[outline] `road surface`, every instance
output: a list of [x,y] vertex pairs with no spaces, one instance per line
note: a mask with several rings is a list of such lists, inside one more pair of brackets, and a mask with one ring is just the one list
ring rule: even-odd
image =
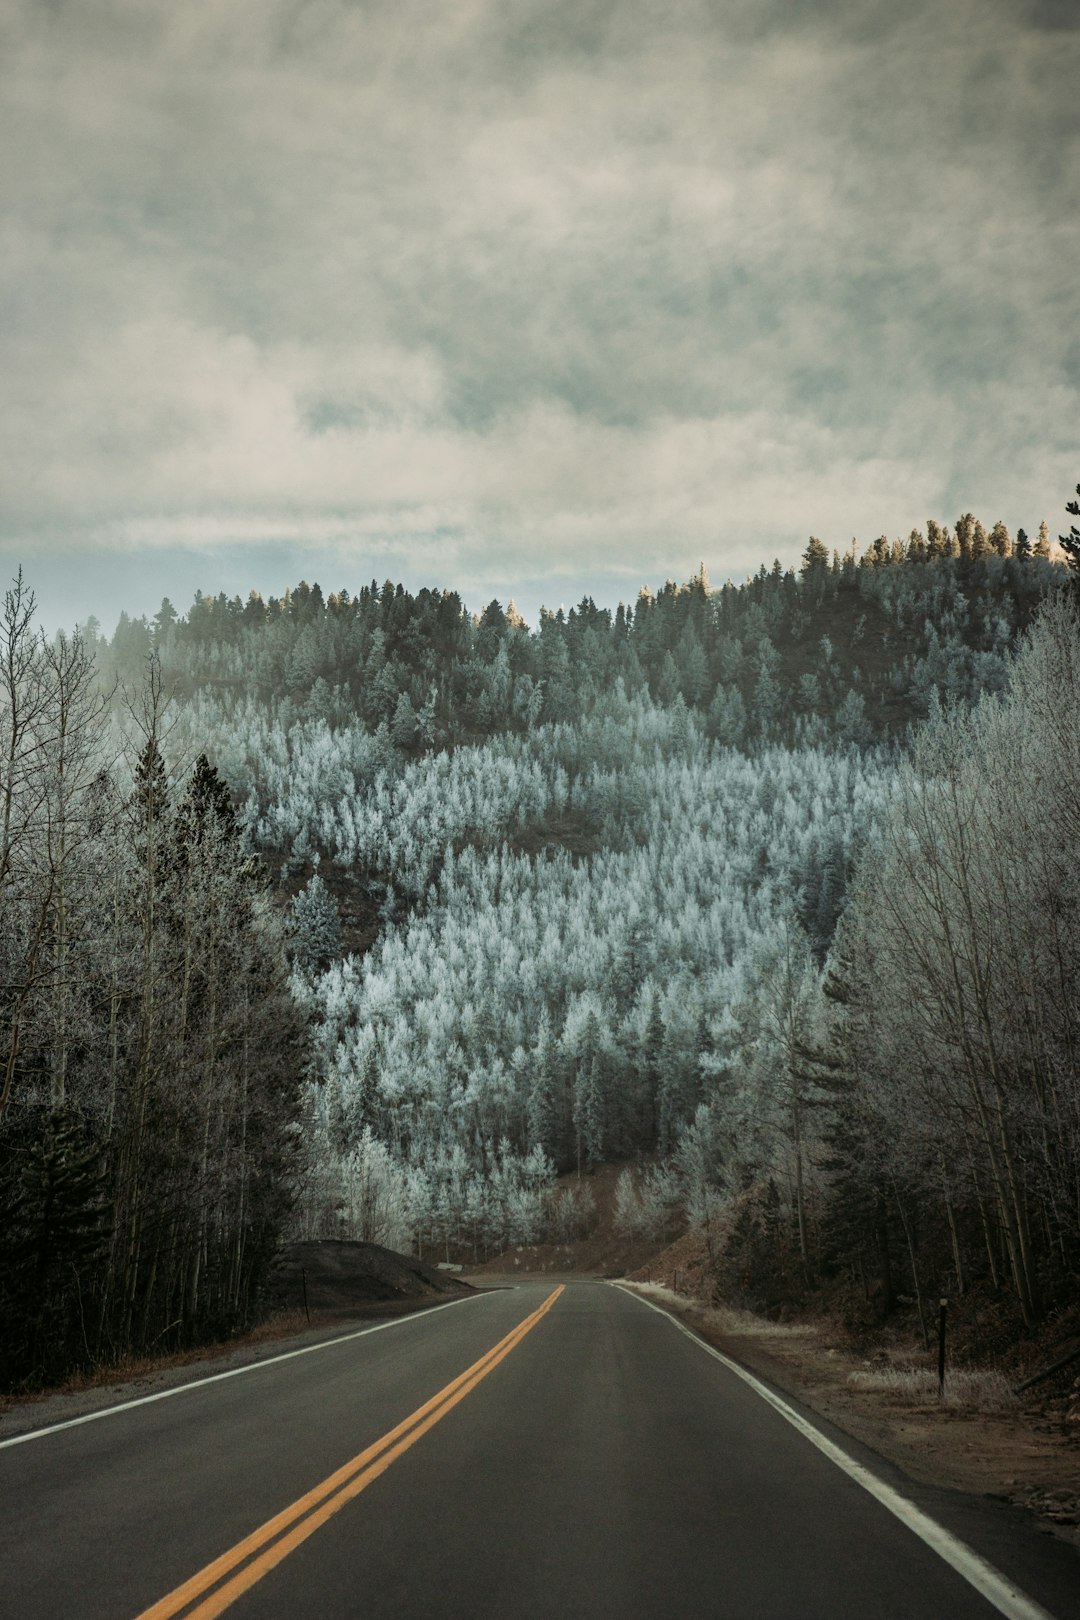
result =
[[364,1331],[64,1428],[6,1442],[0,1426],[0,1614],[7,1620],[205,1620],[222,1613],[234,1620],[662,1620],[681,1615],[743,1620],[980,1620],[1004,1613],[1021,1620],[1080,1617],[1080,1559],[1069,1546],[1038,1534],[1007,1507],[917,1487],[815,1418],[810,1434],[792,1403],[775,1404],[661,1312],[610,1284],[528,1282]]

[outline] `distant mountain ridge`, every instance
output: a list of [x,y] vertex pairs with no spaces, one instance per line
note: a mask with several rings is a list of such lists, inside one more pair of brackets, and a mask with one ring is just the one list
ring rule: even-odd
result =
[[776,563],[742,584],[711,588],[703,570],[682,586],[671,581],[612,612],[587,597],[567,612],[542,610],[537,627],[528,628],[510,601],[470,615],[457,592],[422,589],[414,595],[390,581],[329,594],[303,581],[281,598],[198,596],[183,618],[166,598],[154,620],[121,618],[111,642],[97,647],[105,672],[136,678],[149,652],[157,651],[167,676],[190,695],[198,691],[228,704],[244,696],[272,706],[281,717],[364,724],[408,756],[588,716],[618,681],[629,698],[641,693],[667,708],[680,700],[702,715],[710,739],[737,746],[870,743],[896,736],[928,713],[933,693],[962,702],[1003,686],[1008,654],[1042,600],[1067,576],[1043,525],[1036,545],[996,523],[989,532],[968,513],[951,531],[933,522],[903,543],[880,539],[862,555],[829,553],[811,538],[798,575]]

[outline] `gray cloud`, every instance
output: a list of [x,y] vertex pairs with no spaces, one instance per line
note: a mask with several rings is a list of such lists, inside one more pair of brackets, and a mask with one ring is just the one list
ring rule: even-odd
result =
[[718,575],[798,552],[811,529],[837,543],[971,507],[1028,526],[1059,506],[1077,478],[1080,128],[1075,91],[1080,46],[1066,5],[978,0],[907,4],[845,0],[651,4],[644,0],[459,0],[447,7],[402,0],[192,0],[182,8],[143,0],[9,0],[0,21],[7,84],[0,127],[5,154],[0,294],[3,299],[0,552],[42,559],[138,547],[249,546],[254,583],[262,545],[327,546],[345,570],[411,573],[436,558],[440,578],[484,590],[505,578],[638,580],[708,561]]

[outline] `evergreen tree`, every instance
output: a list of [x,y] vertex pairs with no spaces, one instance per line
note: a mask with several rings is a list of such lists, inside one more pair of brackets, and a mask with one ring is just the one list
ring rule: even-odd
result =
[[642,1048],[642,1071],[645,1095],[652,1117],[652,1135],[654,1140],[658,1139],[660,1131],[659,1101],[663,1075],[662,1062],[665,1043],[666,1029],[662,1014],[659,992],[654,989],[651,1000],[648,1021],[646,1026]]
[[291,903],[291,918],[294,956],[299,966],[308,973],[324,972],[341,954],[342,946],[341,924],[337,905],[320,874],[315,873]]
[[664,653],[663,662],[657,689],[657,699],[664,707],[670,707],[681,694],[678,670],[672,652],[669,650]]
[[800,572],[804,579],[810,580],[825,572],[829,564],[829,549],[818,537],[811,536],[806,549],[803,554]]
[[1013,542],[1008,529],[1002,520],[998,520],[993,526],[989,537],[990,547],[997,555],[1006,558],[1013,554]]
[[147,738],[136,762],[132,800],[133,822],[136,838],[146,858],[160,860],[164,847],[164,834],[170,822],[170,793],[165,765],[156,736],[152,734]]
[[591,1172],[602,1157],[605,1132],[605,1100],[603,1094],[600,1029],[596,1013],[590,1010],[587,1016],[575,1062],[573,1118],[577,1144],[577,1166],[579,1175],[583,1166]]
[[[1059,536],[1059,542],[1075,578],[1080,578],[1080,530],[1075,523],[1070,526],[1069,534]],[[1080,517],[1080,499],[1066,502],[1066,512],[1073,517]],[[1077,497],[1080,497],[1080,483],[1076,488]]]
[[[90,1335],[94,1333],[93,1300],[96,1275],[106,1261],[112,1226],[104,1148],[68,1108],[44,1116],[40,1135],[26,1133],[10,1164],[17,1178],[7,1189],[10,1200],[0,1241],[0,1302],[5,1330],[0,1335],[0,1377],[5,1383],[28,1372],[43,1382],[90,1356]],[[4,1189],[0,1184],[0,1209]]]
[[[234,850],[238,849],[239,836],[235,811],[227,787],[204,753],[198,756],[184,793],[177,806],[175,821],[175,836],[181,851],[204,845],[211,840],[220,839]],[[159,752],[156,760],[146,768],[154,772],[156,779],[155,793],[164,793],[164,767]]]

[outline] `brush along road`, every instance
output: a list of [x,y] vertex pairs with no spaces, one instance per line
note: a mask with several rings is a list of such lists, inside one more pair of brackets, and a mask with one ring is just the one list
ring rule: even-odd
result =
[[715,1616],[730,1620],[974,1620],[1080,1616],[1080,1562],[1070,1547],[1039,1534],[1008,1507],[913,1485],[872,1455],[738,1371],[660,1311],[612,1285],[574,1281],[566,1286],[537,1282],[462,1300],[106,1412],[98,1418],[0,1442],[0,1613],[24,1620],[189,1620],[227,1614],[238,1620],[412,1620]]

